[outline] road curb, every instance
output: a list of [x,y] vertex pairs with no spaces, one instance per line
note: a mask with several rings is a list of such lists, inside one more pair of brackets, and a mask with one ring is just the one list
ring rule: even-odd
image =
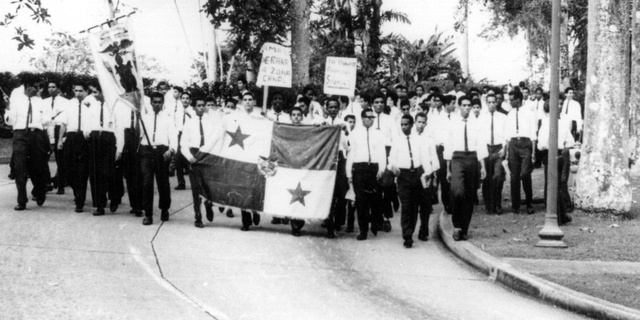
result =
[[597,319],[613,319],[617,320],[640,319],[640,310],[633,309],[572,290],[522,271],[517,270],[507,263],[485,252],[467,241],[455,241],[452,237],[453,228],[450,215],[443,212],[440,215],[437,231],[446,247],[462,260],[486,274],[491,280],[499,282],[513,289],[571,311]]

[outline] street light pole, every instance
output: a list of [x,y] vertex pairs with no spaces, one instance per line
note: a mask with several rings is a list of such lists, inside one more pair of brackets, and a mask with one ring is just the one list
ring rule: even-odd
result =
[[538,234],[541,240],[534,246],[540,247],[563,248],[567,247],[566,243],[562,240],[564,234],[558,225],[557,220],[558,174],[558,121],[559,87],[560,59],[560,0],[552,0],[552,28],[550,76],[550,82],[549,131],[547,174],[547,210],[545,217],[545,224]]

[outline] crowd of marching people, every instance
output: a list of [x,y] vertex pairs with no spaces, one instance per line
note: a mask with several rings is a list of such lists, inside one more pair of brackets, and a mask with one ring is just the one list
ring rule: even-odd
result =
[[[574,89],[566,88],[561,98],[557,145],[549,145],[549,98],[542,88],[531,90],[522,83],[514,88],[485,86],[464,91],[460,83],[455,83],[455,90],[444,93],[437,87],[382,86],[376,90],[356,93],[352,97],[330,96],[320,101],[312,87],[306,87],[293,104],[288,104],[281,93],[271,94],[266,113],[255,107],[255,99],[244,78],[237,81],[237,93],[229,97],[195,96],[179,87],[160,82],[153,93],[144,99],[142,111],[136,111],[126,104],[118,102],[113,108],[107,108],[99,83],[72,83],[73,96],[65,97],[58,82],[27,76],[22,79],[22,85],[3,97],[6,105],[5,122],[13,127],[13,152],[11,162],[11,174],[18,190],[16,210],[25,210],[28,199],[26,185],[29,178],[33,185],[32,198],[39,207],[46,201],[47,193],[64,194],[69,186],[74,198],[75,212],[83,212],[89,184],[94,216],[104,215],[106,208],[115,213],[127,193],[131,214],[142,218],[143,225],[154,224],[154,179],[159,199],[160,219],[167,222],[171,205],[170,176],[177,176],[176,190],[186,190],[186,175],[194,186],[196,178],[190,166],[222,117],[248,117],[292,125],[333,125],[341,128],[336,180],[330,214],[322,223],[331,239],[342,229],[349,234],[358,229],[357,240],[366,240],[368,235],[391,230],[390,220],[399,209],[404,247],[412,248],[415,229],[419,240],[427,242],[429,235],[429,218],[434,204],[441,203],[447,213],[452,215],[455,240],[466,240],[474,207],[480,203],[479,191],[486,214],[502,214],[505,210],[502,205],[503,184],[509,172],[511,209],[514,214],[534,214],[531,174],[535,167],[546,166],[548,148],[558,148],[558,223],[563,224],[571,221],[572,202],[568,191],[569,167],[569,150],[578,142],[582,127],[581,105],[573,99]],[[204,227],[200,206],[204,204],[206,219],[213,221],[214,204],[192,188],[195,227]],[[293,235],[300,236],[305,220],[274,216],[270,223],[291,225]],[[243,232],[260,223],[260,213],[241,209]],[[48,164],[51,154],[55,157],[57,170],[53,176]],[[218,211],[234,217],[232,209],[218,206]],[[521,187],[526,195],[522,202]]]

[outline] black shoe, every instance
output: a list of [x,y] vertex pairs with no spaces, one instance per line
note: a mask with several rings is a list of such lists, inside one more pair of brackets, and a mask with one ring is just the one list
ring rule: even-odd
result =
[[119,204],[120,203],[115,202],[114,204],[113,200],[110,204],[110,212],[113,213],[117,211]]
[[249,226],[247,225],[243,225],[240,230],[243,231],[249,231]]
[[218,207],[219,212],[222,213],[224,212],[224,207]]
[[571,216],[567,215],[566,216],[561,218],[560,221],[559,225],[564,225],[568,223],[572,222],[572,220]]
[[282,220],[282,224],[284,225],[288,225],[290,220],[289,218],[283,218]]
[[365,234],[360,234],[355,238],[359,241],[365,240],[367,239],[367,235]]
[[405,240],[403,244],[405,248],[411,248],[413,243],[413,241],[411,240]]
[[455,228],[453,232],[452,236],[455,241],[459,241],[461,238],[461,229],[459,228]]
[[195,227],[199,228],[203,228],[204,226],[201,220],[197,220],[197,222],[196,220],[194,224],[195,226]]
[[527,205],[527,209],[526,209],[528,214],[534,214],[535,212],[535,211],[532,205]]
[[46,191],[49,192],[53,191],[54,189],[53,185],[51,184],[50,184],[46,186]]
[[168,221],[169,219],[169,213],[167,209],[162,209],[161,214],[161,221]]
[[502,215],[503,211],[502,207],[499,206],[495,208],[495,213],[498,215]]
[[296,229],[293,229],[292,231],[292,235],[296,237],[300,237],[301,235],[301,231]]
[[96,209],[93,213],[94,216],[101,216],[105,214],[104,208],[100,208],[100,207]]
[[153,222],[153,218],[151,217],[145,217],[142,222],[143,225],[151,225]]
[[520,213],[519,209],[515,208],[512,209],[513,213],[513,214],[517,215],[521,214]]
[[336,238],[336,234],[333,232],[329,232],[326,237],[330,239],[332,239]]
[[42,206],[44,203],[46,198],[44,197],[40,199],[36,199],[36,203],[38,206]]
[[83,207],[79,206],[76,206],[75,211],[76,213],[80,213],[83,212]]
[[277,225],[282,223],[282,222],[281,218],[275,217],[273,217],[271,221],[271,224]]
[[256,226],[258,226],[260,222],[260,215],[256,212],[254,210],[253,215],[253,224]]
[[371,231],[375,237],[376,236],[377,236],[378,229],[378,225],[374,224],[372,225],[371,226]]
[[15,208],[14,206],[14,210],[18,211],[22,211],[26,209],[26,204],[18,204]]
[[9,179],[11,180],[15,180],[15,174],[12,172],[10,172],[8,176]]
[[460,240],[467,241],[468,239],[468,235],[466,233],[462,234],[461,232],[460,239]]
[[227,211],[226,216],[230,218],[233,218],[234,216],[233,211],[231,209],[227,209]]
[[427,242],[425,241],[428,241],[428,235],[420,234],[419,233],[418,238],[419,240]]
[[171,169],[168,173],[168,176],[171,177],[175,176],[175,171],[171,171]]
[[132,208],[129,212],[131,214],[135,214],[136,212],[136,210]]
[[63,188],[59,188],[56,193],[56,194],[61,195],[65,194],[65,190]]
[[399,209],[399,202],[397,198],[398,197],[393,197],[392,202],[394,211],[397,212]]
[[180,183],[173,189],[176,190],[184,190],[186,189],[185,184],[181,183]]
[[388,233],[389,232],[393,229],[392,228],[391,224],[389,220],[385,220],[383,223],[383,231]]
[[354,231],[354,227],[352,226],[348,227],[350,226],[348,226],[345,231],[347,233],[352,233]]
[[211,222],[212,222],[214,218],[214,214],[212,206],[210,205],[205,204],[206,216],[208,221]]
[[142,210],[133,210],[136,217],[142,217],[143,215],[143,214]]

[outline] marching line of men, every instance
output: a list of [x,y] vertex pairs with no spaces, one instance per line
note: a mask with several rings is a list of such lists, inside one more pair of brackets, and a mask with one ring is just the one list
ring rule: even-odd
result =
[[[542,96],[542,89],[536,89],[535,99],[525,98],[526,88],[509,92],[509,105],[505,107],[501,90],[489,88],[483,96],[475,89],[468,96],[457,87],[453,94],[441,95],[438,88],[430,88],[427,94],[421,85],[411,92],[399,85],[396,94],[385,88],[372,96],[364,92],[356,100],[345,97],[330,97],[321,104],[315,101],[315,91],[307,88],[287,114],[282,94],[276,93],[271,97],[270,108],[266,114],[254,111],[254,95],[245,89],[236,110],[236,100],[227,98],[222,109],[214,98],[194,97],[177,86],[170,91],[168,84],[162,81],[149,99],[150,109],[138,113],[119,100],[112,108],[106,106],[99,85],[73,84],[74,98],[67,100],[59,94],[59,83],[49,82],[47,87],[51,97],[43,100],[36,96],[40,79],[27,77],[23,81],[23,90],[4,98],[9,105],[5,121],[14,127],[13,158],[18,198],[17,211],[27,208],[26,183],[28,176],[34,185],[32,195],[38,206],[44,203],[50,176],[47,163],[50,151],[54,152],[58,168],[55,178],[58,194],[63,194],[66,184],[72,187],[76,212],[83,212],[88,182],[90,186],[94,216],[104,215],[108,201],[110,212],[116,212],[125,192],[125,180],[132,214],[143,218],[143,225],[153,224],[154,178],[159,195],[160,220],[168,221],[171,202],[170,177],[175,166],[178,182],[176,190],[185,190],[184,174],[188,175],[192,191],[196,228],[204,227],[200,206],[202,202],[197,186],[202,179],[189,170],[199,149],[226,117],[251,117],[295,125],[340,125],[342,130],[339,149],[338,169],[331,211],[324,223],[329,239],[346,224],[346,232],[354,232],[355,211],[359,228],[358,241],[366,240],[369,232],[390,231],[393,212],[401,208],[401,224],[404,246],[410,249],[419,216],[418,239],[427,242],[429,216],[438,200],[438,188],[445,211],[452,215],[455,240],[466,240],[474,206],[479,203],[476,191],[482,186],[482,196],[487,214],[502,214],[502,190],[506,174],[503,162],[506,158],[511,178],[511,204],[514,214],[520,211],[520,184],[525,192],[526,213],[533,214],[531,175],[536,157],[545,157],[548,137],[548,104]],[[574,137],[581,129],[580,105],[568,98],[560,109],[559,166],[559,223],[570,222],[571,201],[567,184],[569,171],[568,150],[575,142]],[[260,223],[260,213],[242,210],[242,231]],[[304,220],[274,217],[272,224],[291,223],[293,236],[300,236]],[[205,201],[206,219],[213,221],[212,202]],[[227,216],[233,217],[231,209],[227,208]]]

